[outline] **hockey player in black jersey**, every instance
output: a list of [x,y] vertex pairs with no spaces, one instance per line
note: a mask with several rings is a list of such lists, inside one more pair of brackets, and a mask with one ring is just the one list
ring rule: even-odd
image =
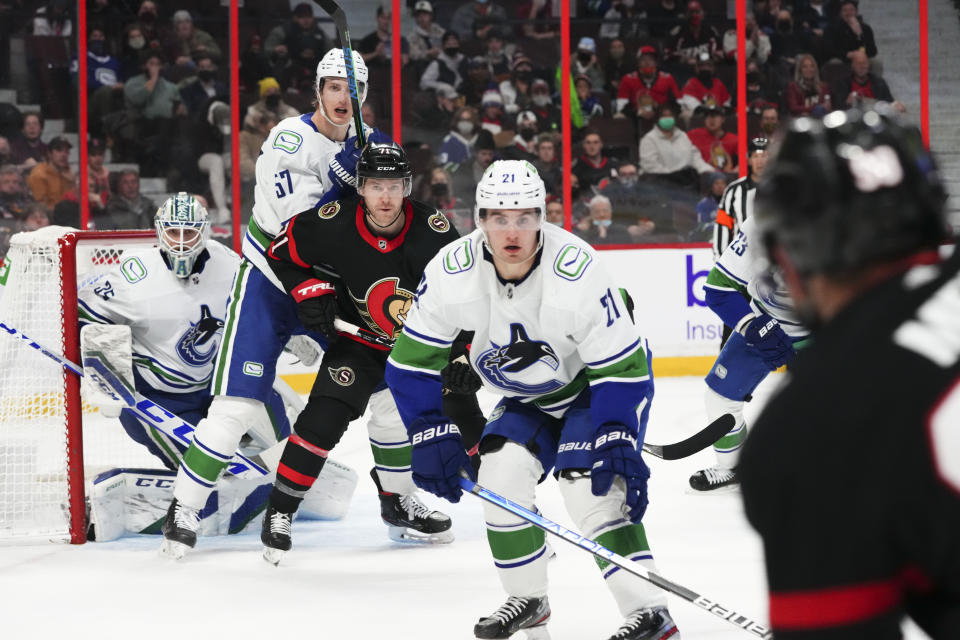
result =
[[373,475],[381,494],[382,514],[388,525],[415,530],[432,542],[452,541],[450,518],[427,508],[416,497],[410,470],[410,443],[389,391],[382,382],[388,349],[337,331],[333,323],[337,317],[392,340],[398,335],[415,296],[426,263],[458,234],[446,217],[436,209],[408,198],[412,183],[411,165],[400,145],[371,143],[364,149],[357,167],[358,197],[334,201],[296,215],[268,249],[271,268],[297,304],[298,316],[304,327],[324,335],[330,341],[307,404],[282,455],[262,530],[265,558],[275,564],[291,546],[290,523],[304,495],[319,474],[329,451],[336,445],[350,422],[363,414],[369,401],[372,410],[368,426],[377,468]]
[[755,217],[771,258],[782,268],[795,304],[813,330],[812,346],[799,352],[784,388],[769,402],[745,443],[739,468],[747,517],[763,538],[770,593],[770,622],[777,640],[900,639],[902,618],[908,614],[932,639],[960,638],[960,274],[960,253],[941,262],[939,245],[949,241],[944,214],[944,193],[933,162],[916,130],[874,111],[833,112],[821,121],[805,118],[793,122],[757,193]]

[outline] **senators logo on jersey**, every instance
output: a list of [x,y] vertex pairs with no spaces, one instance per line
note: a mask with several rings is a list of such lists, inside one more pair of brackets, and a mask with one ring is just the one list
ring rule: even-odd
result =
[[394,277],[380,279],[369,287],[363,300],[350,295],[360,314],[370,329],[381,335],[394,339],[398,337],[405,321],[413,301],[414,294],[398,286],[400,278]]

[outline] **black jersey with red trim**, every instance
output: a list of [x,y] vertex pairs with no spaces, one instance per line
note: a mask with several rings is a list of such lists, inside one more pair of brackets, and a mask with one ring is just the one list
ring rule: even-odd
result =
[[899,639],[901,618],[908,614],[933,638],[960,638],[960,274],[960,250],[946,263],[916,266],[862,294],[814,334],[812,347],[799,351],[784,387],[766,406],[743,447],[739,470],[747,518],[763,538],[770,595],[770,621],[777,640]]
[[404,199],[405,223],[400,233],[392,238],[380,237],[367,226],[361,198],[352,198],[332,202],[298,214],[289,221],[284,232],[273,241],[268,252],[271,267],[289,294],[298,300],[311,295],[298,295],[303,289],[319,290],[331,282],[335,285],[340,317],[349,322],[394,339],[398,336],[426,265],[441,248],[458,237],[458,233],[446,217],[435,208],[411,199]]

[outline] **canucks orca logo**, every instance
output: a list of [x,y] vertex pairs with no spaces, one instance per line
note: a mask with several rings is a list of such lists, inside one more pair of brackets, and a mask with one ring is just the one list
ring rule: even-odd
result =
[[481,353],[477,361],[477,368],[492,384],[503,389],[526,395],[540,395],[560,388],[564,385],[554,377],[559,365],[559,359],[554,349],[547,342],[530,339],[521,323],[512,323],[510,327],[510,341],[507,345],[501,346],[491,342],[493,348]]
[[[190,327],[179,340],[176,348],[178,355],[182,361],[191,366],[201,366],[210,362],[216,353],[220,341],[217,337],[224,325],[224,320],[213,317],[208,305],[201,305],[201,317],[197,323],[191,323]],[[210,345],[204,350],[201,348],[206,345]]]

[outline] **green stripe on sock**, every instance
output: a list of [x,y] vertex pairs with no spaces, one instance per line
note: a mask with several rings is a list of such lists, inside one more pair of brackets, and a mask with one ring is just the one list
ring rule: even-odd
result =
[[528,556],[535,553],[544,545],[545,535],[544,531],[531,525],[522,528],[506,531],[487,529],[488,542],[494,559],[498,561],[508,561]]
[[[645,530],[642,524],[630,524],[606,532],[596,537],[596,541],[605,547],[624,557],[643,551],[649,551],[650,548],[645,535]],[[599,568],[603,570],[611,563],[596,556],[594,558]]]
[[240,300],[240,295],[250,263],[242,259],[235,278],[232,292],[222,341],[215,361],[214,382],[212,395],[221,395],[226,362],[231,349],[231,342],[236,325],[238,307]]
[[747,431],[744,425],[740,425],[739,429],[724,436],[715,442],[714,446],[719,449],[728,450],[739,447],[745,440],[747,435]]
[[387,467],[411,467],[412,447],[409,445],[388,448],[380,447],[371,443],[371,448],[376,465]]
[[425,369],[438,372],[445,367],[449,360],[450,347],[433,346],[418,341],[402,333],[398,338],[391,352],[391,359],[396,363],[420,369]]
[[192,443],[183,457],[183,463],[196,475],[212,483],[217,480],[222,470],[227,466],[227,462],[223,462],[204,453]]

